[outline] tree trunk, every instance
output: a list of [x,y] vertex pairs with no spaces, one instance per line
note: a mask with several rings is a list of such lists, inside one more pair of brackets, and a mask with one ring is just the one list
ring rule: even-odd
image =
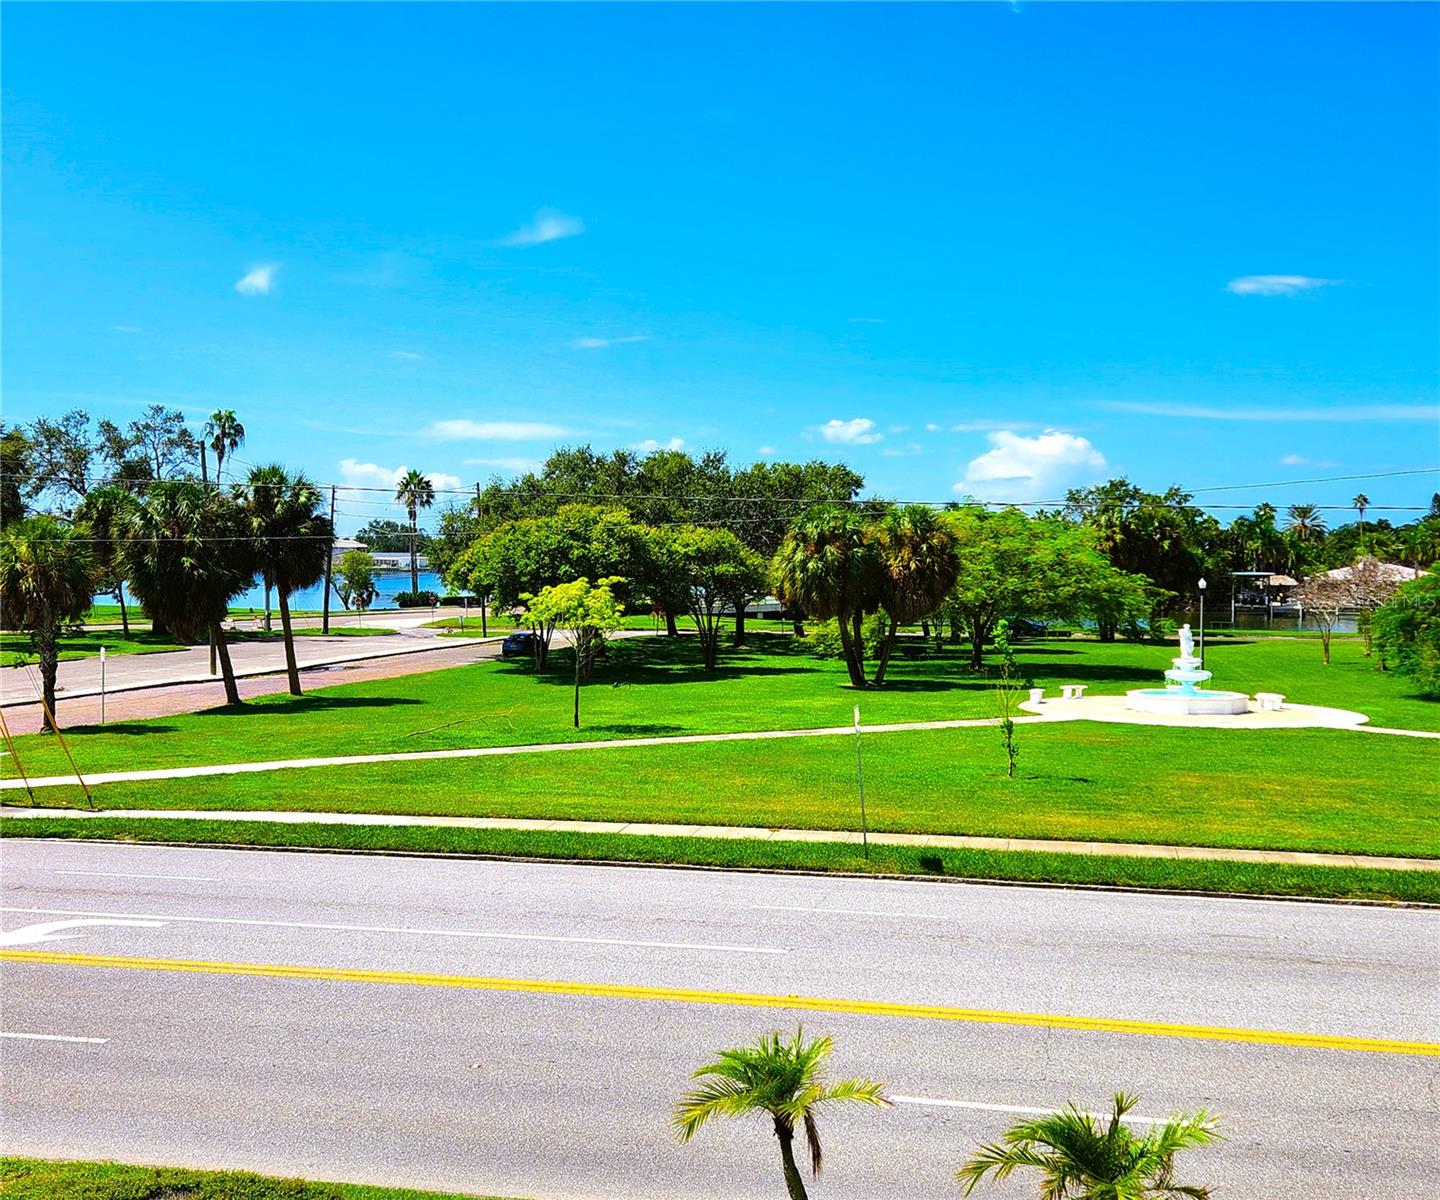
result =
[[780,1144],[784,1176],[786,1183],[789,1200],[808,1200],[802,1177],[794,1158],[793,1147],[794,1130],[785,1124],[777,1117],[775,1123],[775,1132]]
[[482,637],[488,637],[487,620],[487,613],[489,596],[487,594],[479,597],[481,603]]
[[574,679],[573,728],[578,730],[580,726],[580,698],[581,676],[581,649],[578,639],[574,645],[575,666]]
[[879,650],[874,678],[875,685],[879,686],[883,684],[888,665],[896,640],[898,628],[898,623],[892,618],[889,622],[886,636]]
[[43,730],[53,733],[59,732],[56,718],[56,695],[59,655],[56,629],[53,625],[35,629],[33,636],[39,662],[45,711],[43,715]]
[[851,617],[853,632],[853,644],[856,662],[860,675],[863,681],[865,670],[865,650],[863,634],[863,614],[857,610]]
[[227,704],[238,705],[242,703],[239,693],[228,648],[220,623],[217,621],[211,629],[221,668]]
[[806,636],[802,617],[792,617],[792,634],[797,638]]
[[735,608],[735,621],[733,643],[736,647],[745,645],[746,627],[746,613],[744,605]]
[[418,560],[417,553],[418,517],[412,513],[410,518],[411,524],[410,551],[412,594],[418,592]]
[[1330,661],[1330,630],[1322,625],[1321,631],[1322,653],[1323,665],[1329,665]]
[[863,690],[866,684],[863,667],[858,660],[855,647],[853,643],[852,624],[849,617],[842,616],[837,619],[837,626],[851,686]]
[[674,613],[667,608],[665,611],[666,631],[668,637],[678,637],[678,629]]
[[295,650],[291,619],[285,581],[277,581],[277,587],[287,672],[290,694],[297,697],[302,695]]
[[1117,634],[1117,628],[1116,623],[1105,621],[1097,623],[1098,640],[1103,643],[1111,643],[1115,642]]
[[121,610],[122,626],[122,637],[127,641],[130,637],[130,630],[128,620],[128,611],[124,595],[123,580],[117,587],[115,594]]
[[264,611],[263,628],[266,633],[272,632],[271,599],[272,582],[268,575],[264,579]]
[[972,625],[971,636],[971,668],[978,669],[983,668],[983,658],[985,645],[989,632],[988,628],[982,624]]

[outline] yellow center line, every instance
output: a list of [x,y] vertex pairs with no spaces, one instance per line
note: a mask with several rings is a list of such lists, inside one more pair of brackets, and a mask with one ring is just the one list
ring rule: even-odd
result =
[[874,1001],[577,982],[533,980],[275,964],[126,957],[12,949],[0,951],[0,960],[60,966],[124,969],[459,989],[825,1012],[882,1017],[947,1021],[1221,1041],[1316,1049],[1433,1056],[1440,1057],[1440,1044],[1383,1039],[1047,1014],[1036,1014]]

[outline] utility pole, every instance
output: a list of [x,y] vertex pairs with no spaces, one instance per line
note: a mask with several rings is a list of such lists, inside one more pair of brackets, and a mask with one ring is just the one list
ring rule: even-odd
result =
[[330,596],[334,550],[336,503],[336,486],[332,484],[331,490],[330,509],[331,541],[324,574],[324,590],[322,602],[322,635],[329,635],[330,613]]
[[[482,637],[488,637],[487,616],[487,598],[482,595],[476,595],[481,605]],[[482,504],[482,492],[480,483],[477,481],[475,485],[476,496],[475,503],[476,518],[478,523],[481,516]]]

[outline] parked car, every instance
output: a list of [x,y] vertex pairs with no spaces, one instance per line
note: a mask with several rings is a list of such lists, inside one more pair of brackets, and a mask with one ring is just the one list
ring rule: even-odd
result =
[[502,657],[506,659],[519,656],[533,656],[535,649],[535,635],[530,632],[517,632],[506,636],[502,644]]

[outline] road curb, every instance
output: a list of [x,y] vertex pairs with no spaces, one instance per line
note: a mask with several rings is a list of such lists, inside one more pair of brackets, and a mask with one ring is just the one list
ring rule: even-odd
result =
[[[178,848],[417,859],[643,869],[870,880],[868,881],[946,885],[971,885],[1065,891],[1166,896],[1244,901],[1266,901],[1428,911],[1440,911],[1440,903],[1362,898],[1326,897],[1118,885],[1034,881],[926,874],[882,873],[796,868],[731,866],[721,865],[458,852],[271,845],[193,841],[137,840],[111,837],[30,837],[6,834],[0,841],[18,841],[140,845]],[[1029,853],[1024,851],[999,851],[995,853]],[[843,846],[847,843],[819,843]]]

